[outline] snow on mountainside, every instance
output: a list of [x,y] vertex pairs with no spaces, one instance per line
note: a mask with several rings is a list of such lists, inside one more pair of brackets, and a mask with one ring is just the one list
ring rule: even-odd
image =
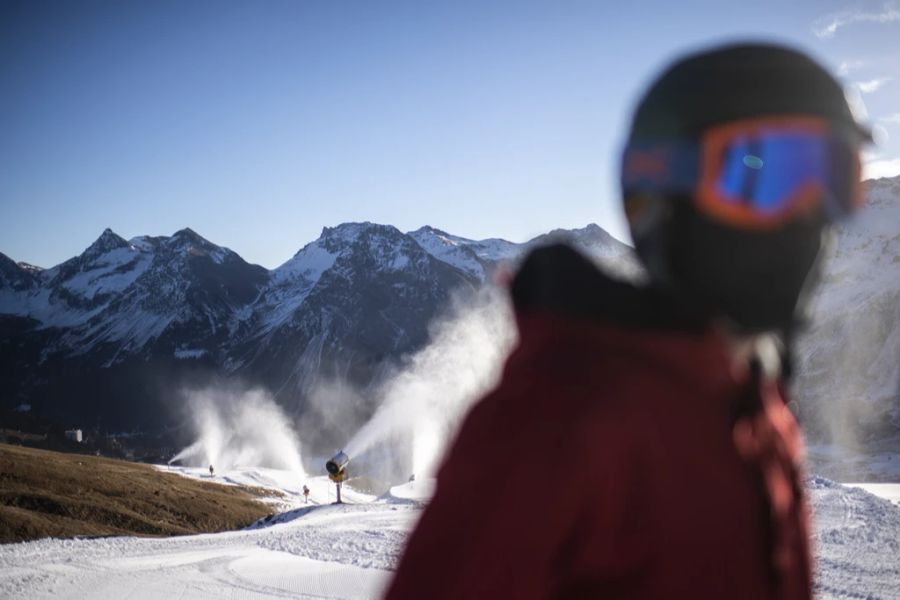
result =
[[[0,294],[4,294],[0,299],[4,299],[7,295],[10,299],[20,294],[26,294],[40,284],[40,280],[36,273],[19,265],[4,254],[0,253]],[[5,302],[2,305],[6,311],[7,303]]]
[[[300,412],[312,386],[323,379],[340,378],[364,389],[386,370],[427,343],[430,323],[446,308],[453,294],[467,294],[489,279],[499,264],[514,263],[532,247],[566,239],[605,267],[629,275],[640,272],[631,250],[596,225],[569,231],[557,230],[522,244],[498,239],[472,240],[426,226],[406,234],[391,226],[368,223],[348,223],[324,228],[321,235],[272,272],[245,262],[236,254],[186,228],[168,237],[137,237],[127,241],[107,229],[83,254],[47,270],[25,268],[0,254],[0,405],[12,408],[25,401],[43,412],[101,415],[115,406],[124,426],[133,426],[147,415],[130,414],[130,405],[161,403],[178,381],[190,368],[231,374],[274,391],[282,405]],[[885,461],[900,449],[900,329],[900,177],[870,182],[869,208],[839,229],[813,309],[812,327],[799,342],[795,396],[812,441],[883,454]],[[164,411],[148,408],[162,424],[170,417]]]
[[[334,285],[337,279],[355,275],[355,271],[364,270],[385,274],[415,270],[424,258],[424,252],[394,227],[364,223],[346,223],[333,228],[325,227],[318,239],[305,246],[284,264],[272,271],[272,282],[255,307],[262,315],[262,331],[267,332],[284,324],[291,319],[324,276],[323,288]],[[360,278],[366,273],[359,273]]]
[[215,362],[230,339],[229,323],[235,310],[250,304],[269,281],[266,269],[248,264],[230,250],[216,246],[187,228],[169,237],[138,238],[130,243],[108,229],[82,254],[37,275],[37,284],[21,290],[0,289],[0,404],[7,407],[27,399],[42,415],[55,416],[66,415],[123,426],[152,419],[165,420],[158,404],[166,397],[167,374],[174,368],[167,363],[191,356]]
[[[889,455],[900,452],[900,177],[868,181],[868,199],[866,208],[837,230],[825,260],[823,281],[814,298],[811,309],[811,327],[798,343],[798,374],[795,394],[812,437],[817,441],[830,443],[851,454],[855,451]],[[900,474],[900,464],[887,470],[880,469],[872,475],[884,477],[889,473]]]
[[476,278],[434,258],[410,237],[391,226],[363,223],[348,223],[324,230],[319,239],[305,247],[272,274],[272,282],[254,305],[242,331],[245,335],[236,345],[228,369],[242,373],[262,374],[267,384],[287,397],[286,403],[294,406],[317,381],[338,376],[363,386],[370,382],[387,363],[415,350],[427,341],[429,324],[448,302],[451,294],[460,289],[474,289]]
[[428,252],[436,258],[478,277],[483,281],[501,264],[515,261],[523,257],[530,249],[540,246],[564,242],[572,245],[604,266],[617,273],[631,275],[638,269],[629,246],[617,240],[596,224],[591,224],[583,228],[571,230],[558,229],[523,243],[515,243],[500,239],[472,240],[452,235],[431,227],[423,227],[409,234]]
[[[455,236],[434,228],[425,226],[408,234],[427,252],[437,259],[449,264],[475,277],[484,280],[489,263],[494,260],[493,257],[478,254],[472,246],[478,242]],[[515,247],[513,243],[505,242],[511,247]]]
[[[193,321],[208,335],[214,335],[230,318],[231,308],[247,303],[256,297],[258,290],[268,280],[264,270],[247,264],[234,253],[211,243],[189,229],[180,230],[170,237],[141,238],[135,243],[127,242],[108,229],[83,254],[43,273],[50,293],[45,300],[39,294],[32,314],[46,326],[72,327],[61,340],[61,347],[72,348],[73,353],[80,354],[101,343],[117,343],[127,351],[140,351],[150,340],[157,340],[170,325],[186,325]],[[61,305],[69,310],[58,310]]]
[[[211,243],[189,228],[161,237],[140,236],[127,241],[108,229],[80,255],[47,270],[26,269],[0,256],[0,327],[5,335],[0,347],[0,404],[15,406],[26,400],[45,413],[90,414],[110,420],[112,410],[125,427],[139,422],[147,413],[131,415],[119,398],[136,396],[131,403],[152,405],[170,396],[183,374],[194,368],[233,375],[275,391],[284,405],[299,411],[312,386],[323,378],[338,377],[364,387],[392,364],[427,343],[430,324],[457,293],[469,293],[486,281],[499,263],[517,258],[535,243],[517,244],[498,239],[468,240],[426,226],[407,235],[391,226],[368,223],[349,223],[323,229],[321,235],[272,272],[245,262],[234,252]],[[628,248],[613,241],[595,225],[572,233],[571,238],[590,253],[606,256]],[[169,418],[164,411],[156,411],[159,423]]]

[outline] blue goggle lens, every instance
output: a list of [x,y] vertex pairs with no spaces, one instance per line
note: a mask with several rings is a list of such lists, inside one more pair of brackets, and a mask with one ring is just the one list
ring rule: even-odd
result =
[[831,137],[799,132],[764,132],[752,137],[739,137],[726,147],[718,176],[716,181],[723,200],[751,205],[763,214],[772,214],[784,209],[801,189],[811,183],[815,184],[824,192],[835,199],[848,197],[850,188],[832,178],[832,173],[845,171],[849,165],[838,166],[835,155],[841,145]]

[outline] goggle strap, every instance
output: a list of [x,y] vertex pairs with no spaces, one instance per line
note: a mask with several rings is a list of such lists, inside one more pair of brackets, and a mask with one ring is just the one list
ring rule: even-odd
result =
[[625,190],[637,192],[657,192],[661,190],[689,193],[696,189],[700,176],[700,143],[691,141],[681,141],[665,142],[654,141],[630,143],[625,150],[622,163],[622,183]]

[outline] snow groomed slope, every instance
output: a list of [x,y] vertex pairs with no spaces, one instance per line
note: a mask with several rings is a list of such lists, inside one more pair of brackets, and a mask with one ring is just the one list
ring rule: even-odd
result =
[[[103,600],[177,598],[217,599],[326,598],[379,598],[434,483],[425,479],[398,486],[379,498],[345,489],[345,504],[335,506],[333,486],[324,476],[303,480],[295,473],[265,469],[246,469],[229,472],[215,478],[223,483],[271,487],[284,495],[271,498],[279,513],[242,531],[161,539],[125,537],[66,540],[52,539],[0,546],[0,597],[14,599],[93,598]],[[818,598],[900,598],[900,506],[860,489],[847,487],[815,476],[808,482],[816,519],[817,589]],[[180,469],[188,477],[209,477],[202,469]],[[300,491],[305,483],[310,489],[309,503],[305,503]]]

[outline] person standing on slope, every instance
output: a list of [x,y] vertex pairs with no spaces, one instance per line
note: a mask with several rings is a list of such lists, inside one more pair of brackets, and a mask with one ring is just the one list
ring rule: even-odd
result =
[[[637,254],[645,267],[648,283],[636,285],[608,277],[567,245],[537,249],[525,259],[510,287],[521,341],[507,360],[500,385],[469,412],[438,474],[436,493],[413,533],[386,596],[390,600],[421,598],[655,598],[807,599],[812,593],[808,506],[803,487],[801,434],[784,398],[789,345],[818,272],[819,252],[828,225],[861,205],[859,150],[870,135],[854,118],[838,83],[809,57],[788,48],[756,43],[713,48],[678,60],[660,76],[641,99],[633,119],[622,167],[623,202]],[[538,473],[551,493],[540,508],[523,492]],[[471,490],[491,490],[482,502],[472,502]]]

